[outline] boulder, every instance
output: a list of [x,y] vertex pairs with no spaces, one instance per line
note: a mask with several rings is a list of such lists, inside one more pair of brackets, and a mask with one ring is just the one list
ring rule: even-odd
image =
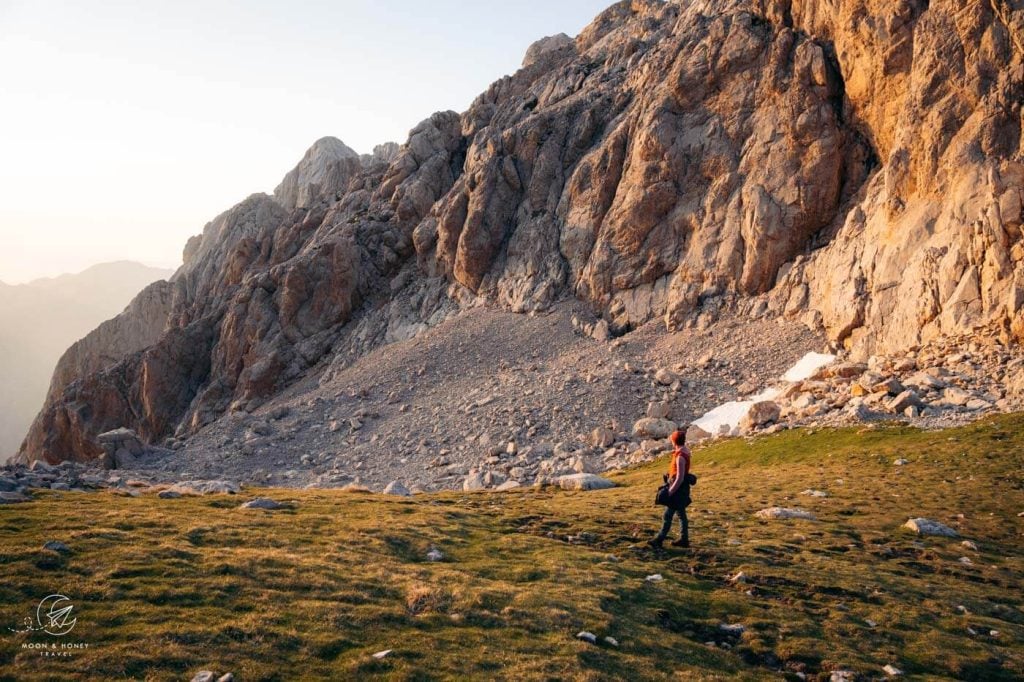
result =
[[926,536],[958,537],[957,531],[939,522],[925,518],[920,517],[910,519],[902,526],[913,531],[919,535]]
[[670,407],[667,403],[661,402],[651,402],[647,404],[646,413],[646,417],[654,419],[668,419],[670,412]]
[[755,513],[755,517],[766,520],[786,520],[791,519],[816,520],[816,516],[810,512],[804,510],[779,507],[770,507],[759,511]]
[[615,441],[615,433],[606,427],[597,427],[590,433],[590,442],[594,447],[607,448],[611,446]]
[[655,375],[655,382],[664,386],[669,386],[678,381],[679,381],[679,377],[673,372],[667,369],[662,368],[657,371]]
[[0,492],[0,505],[27,502],[31,501],[31,498],[24,494],[19,492]]
[[482,490],[487,487],[484,480],[484,476],[480,473],[472,473],[465,478],[463,482],[462,489],[465,491],[473,491]]
[[408,497],[413,494],[399,481],[395,480],[390,482],[383,490],[383,494],[387,495],[402,496]]
[[691,424],[687,430],[686,435],[686,442],[689,444],[697,444],[712,437],[712,434],[700,427]]
[[494,489],[498,492],[503,492],[523,487],[519,480],[508,480],[501,484]]
[[564,490],[575,490],[586,491],[606,489],[615,487],[615,483],[607,479],[591,473],[576,473],[578,474],[565,475],[561,476],[556,479],[556,484]]
[[908,389],[891,399],[886,405],[889,410],[896,413],[902,413],[909,407],[914,406],[919,408],[923,407],[923,403],[917,393],[912,390]]
[[781,409],[779,405],[772,400],[755,402],[749,409],[747,413],[742,419],[740,425],[741,429],[748,431],[778,421],[781,415]]
[[640,438],[650,438],[659,439],[668,438],[677,428],[677,423],[666,419],[644,418],[637,421],[633,427],[633,436]]

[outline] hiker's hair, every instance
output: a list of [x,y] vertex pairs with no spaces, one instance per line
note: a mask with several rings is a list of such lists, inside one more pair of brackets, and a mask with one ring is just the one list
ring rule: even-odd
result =
[[678,429],[672,433],[670,437],[670,441],[674,446],[679,447],[685,445],[686,439],[686,429]]

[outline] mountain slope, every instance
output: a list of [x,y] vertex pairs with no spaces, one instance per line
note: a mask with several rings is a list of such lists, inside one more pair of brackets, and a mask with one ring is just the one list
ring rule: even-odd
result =
[[[5,388],[0,395],[0,460],[15,453],[44,400],[57,360],[71,343],[87,334],[101,322],[118,314],[148,283],[171,276],[172,272],[129,262],[114,262],[94,266],[82,272],[15,286],[0,284],[0,378]],[[111,362],[122,355],[111,350]]]
[[1007,344],[1024,334],[1024,247],[1020,239],[1023,176],[1020,102],[1024,99],[1024,7],[1019,0],[991,0],[965,12],[954,2],[847,0],[826,3],[777,0],[669,3],[636,0],[612,5],[573,41],[548,40],[532,51],[521,70],[494,83],[465,113],[439,112],[413,129],[404,147],[364,163],[333,137],[318,141],[272,197],[256,194],[212,221],[186,248],[185,263],[168,288],[167,331],[158,342],[137,348],[113,365],[82,360],[58,371],[81,380],[52,391],[23,448],[24,458],[87,459],[98,453],[94,435],[111,427],[130,426],[148,439],[189,436],[231,410],[253,410],[297,380],[385,343],[407,339],[468,307],[487,303],[518,312],[541,310],[568,296],[580,299],[618,335],[658,317],[670,328],[711,324],[724,313],[798,317],[859,358],[986,325]]

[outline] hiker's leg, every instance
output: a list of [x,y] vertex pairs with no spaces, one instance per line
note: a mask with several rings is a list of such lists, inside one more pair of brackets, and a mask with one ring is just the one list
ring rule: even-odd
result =
[[688,525],[688,519],[685,507],[678,511],[681,525],[681,535],[680,540],[685,543],[689,544]]
[[672,522],[675,510],[669,507],[667,507],[664,514],[663,521],[663,525],[661,531],[658,536],[658,539],[663,540],[668,536],[671,530]]

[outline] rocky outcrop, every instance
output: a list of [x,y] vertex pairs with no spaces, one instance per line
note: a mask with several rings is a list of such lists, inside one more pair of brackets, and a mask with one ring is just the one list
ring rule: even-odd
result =
[[85,365],[66,386],[55,386],[23,449],[27,457],[55,460],[96,456],[95,434],[126,424],[147,441],[193,433],[230,410],[251,410],[293,382],[326,366],[325,375],[376,345],[411,337],[466,307],[490,302],[518,312],[541,310],[563,297],[576,296],[601,319],[601,338],[613,337],[659,317],[671,328],[709,325],[725,311],[800,317],[849,349],[852,358],[908,346],[984,323],[1003,327],[1006,344],[1024,333],[1024,245],[1020,242],[1023,175],[1021,144],[1024,12],[1019,0],[991,0],[965,13],[953,2],[740,0],[677,2],[634,0],[613,4],[575,39],[549,38],[532,47],[521,70],[494,83],[464,114],[438,113],[414,128],[400,150],[384,149],[368,164],[333,137],[318,141],[270,197],[256,194],[214,220],[186,246],[185,264],[172,280],[166,328],[160,339],[99,369]]
[[533,43],[528,49],[523,59],[522,66],[524,68],[531,66],[547,54],[555,51],[573,49],[575,46],[573,39],[564,33],[561,33],[556,35],[543,38]]
[[308,208],[322,198],[337,199],[346,189],[350,180],[361,168],[361,160],[357,153],[336,138],[326,137],[317,141],[307,152],[295,169],[288,173],[274,192],[275,198],[287,208]]

